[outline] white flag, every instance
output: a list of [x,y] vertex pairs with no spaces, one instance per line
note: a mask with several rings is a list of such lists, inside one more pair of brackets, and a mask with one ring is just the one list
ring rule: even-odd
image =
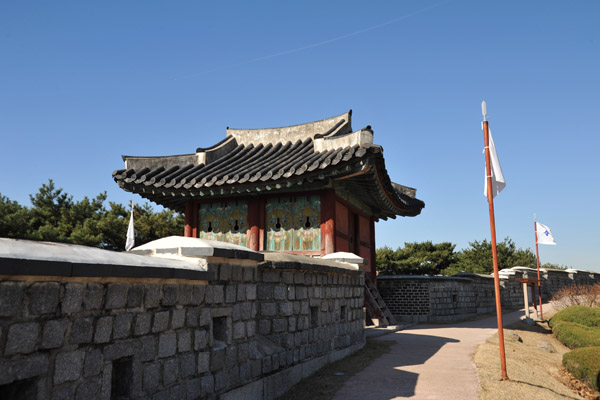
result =
[[555,245],[557,244],[554,239],[551,230],[546,226],[538,222],[536,222],[537,243],[540,244]]
[[126,239],[126,243],[125,250],[128,251],[132,249],[134,247],[135,243],[134,225],[133,208],[133,204],[132,204],[130,221],[128,227]]
[[[501,167],[498,159],[492,135],[491,130],[488,129],[489,135],[489,146],[491,166],[492,182],[492,194],[493,198],[503,190],[506,185],[503,175]],[[483,175],[485,175],[484,196],[487,196],[487,173]]]

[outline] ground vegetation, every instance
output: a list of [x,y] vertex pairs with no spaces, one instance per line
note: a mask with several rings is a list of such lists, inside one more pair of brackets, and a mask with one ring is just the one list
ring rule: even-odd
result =
[[553,328],[563,322],[577,323],[584,326],[600,328],[600,308],[596,308],[579,305],[575,305],[561,310],[554,315],[550,321],[550,326]]
[[570,373],[562,364],[564,355],[569,354],[569,349],[554,337],[550,328],[546,322],[538,322],[533,326],[521,321],[504,328],[506,362],[509,380],[500,380],[501,373],[499,357],[499,342],[496,334],[478,347],[474,356],[481,387],[480,399],[484,400],[511,399],[530,399],[534,400],[563,399],[582,399],[597,400],[599,393]]
[[563,357],[563,364],[572,375],[584,382],[596,391],[600,391],[600,347],[595,346],[593,347],[585,347],[579,348],[567,353]]
[[560,289],[551,299],[552,305],[555,310],[561,310],[564,308],[576,305],[580,305],[600,308],[600,283],[596,283],[595,285],[571,285]]
[[576,305],[562,309],[553,316],[549,323],[556,338],[573,350],[564,354],[562,362],[566,369],[575,377],[582,381],[595,391],[599,391],[600,381],[600,308],[589,307],[581,305]]

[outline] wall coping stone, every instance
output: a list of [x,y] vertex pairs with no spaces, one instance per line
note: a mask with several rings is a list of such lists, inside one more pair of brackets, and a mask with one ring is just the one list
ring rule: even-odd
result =
[[359,265],[365,266],[368,265],[368,260],[365,259],[353,253],[347,252],[335,252],[322,256],[321,259],[331,260],[339,262],[348,263],[356,266],[357,270]]
[[[567,270],[554,269],[544,268],[540,268],[540,271],[556,273],[568,273]],[[589,271],[584,271],[587,272]]]
[[393,280],[397,279],[402,280],[400,279],[409,280],[434,280],[445,281],[443,280],[450,281],[472,281],[472,278],[466,277],[456,276],[438,276],[416,275],[378,275],[376,280]]
[[507,268],[499,270],[499,275],[511,276],[514,275],[519,272],[523,272],[522,271],[511,269],[513,268]]
[[307,270],[314,271],[340,273],[345,274],[360,275],[363,271],[356,266],[351,264],[338,262],[321,258],[315,258],[302,255],[279,252],[266,252],[261,252],[264,256],[264,262],[258,265],[263,268],[284,269]]
[[[570,268],[565,270],[557,269],[544,268],[540,268],[540,272],[544,272],[567,273],[588,273],[594,275],[599,273],[597,272],[586,270],[576,269]],[[528,271],[537,272],[537,269],[533,268],[523,267],[519,266],[515,266],[507,270],[518,271]]]
[[590,271],[586,270],[574,269],[568,269],[563,271],[566,273],[587,273],[593,275],[599,274],[597,273],[599,272]]
[[511,270],[516,271],[524,271],[537,272],[537,269],[533,268],[519,266],[515,266],[515,267],[510,268]]
[[468,272],[461,272],[454,275],[452,276],[456,277],[477,278],[494,279],[494,278],[493,274],[480,274]]
[[214,274],[208,271],[195,259],[191,258],[178,260],[161,258],[156,258],[77,245],[60,243],[44,242],[16,239],[0,238],[0,275],[12,275],[82,277],[109,277],[208,280],[212,279]]
[[179,257],[187,257],[198,258],[215,257],[241,259],[248,259],[261,262],[265,259],[262,254],[242,246],[224,242],[197,238],[178,236],[171,236],[159,239],[134,248],[130,252],[136,254],[171,258],[175,255],[179,260]]

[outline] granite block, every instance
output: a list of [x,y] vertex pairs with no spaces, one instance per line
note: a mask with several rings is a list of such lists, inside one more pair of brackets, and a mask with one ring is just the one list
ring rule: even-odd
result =
[[25,354],[33,352],[35,350],[40,330],[40,322],[26,322],[24,323],[17,323],[10,326],[8,330],[7,339],[4,354],[5,356],[13,355],[18,353]]

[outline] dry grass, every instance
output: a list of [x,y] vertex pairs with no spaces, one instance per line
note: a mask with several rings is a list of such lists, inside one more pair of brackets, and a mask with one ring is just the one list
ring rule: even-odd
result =
[[600,282],[593,285],[573,285],[561,288],[552,298],[551,302],[554,310],[560,310],[567,307],[575,305],[583,305],[589,307],[595,307],[600,308]]
[[[509,381],[500,381],[500,366],[497,334],[478,347],[474,357],[481,386],[480,399],[485,400],[515,399],[530,400],[575,399],[600,400],[600,394],[591,390],[568,373],[562,365],[562,355],[570,350],[553,337],[552,333],[547,324],[529,325],[523,322],[519,322],[505,329],[505,344]],[[320,400],[331,399],[338,390],[355,374],[365,368],[375,359],[388,352],[391,345],[396,342],[377,340],[368,340],[365,348],[342,360],[325,367],[309,378],[305,379],[295,386],[283,397],[287,400]],[[522,342],[512,339],[512,334],[518,335]]]
[[368,339],[364,348],[345,358],[329,365],[323,368],[310,377],[303,380],[287,392],[284,397],[287,400],[320,400],[331,399],[334,395],[344,384],[349,379],[355,374],[365,368],[373,361],[382,355],[390,351],[390,346],[396,342],[391,341],[376,340]]
[[[519,322],[504,330],[507,365],[508,381],[500,381],[501,372],[500,368],[498,338],[497,334],[478,347],[474,357],[482,390],[479,397],[483,400],[512,399],[542,400],[557,399],[596,399],[598,394],[584,388],[566,372],[562,365],[562,355],[570,350],[552,336],[550,328],[545,324],[539,323],[533,326],[529,325],[524,322]],[[514,335],[518,335],[522,342],[516,339]]]

